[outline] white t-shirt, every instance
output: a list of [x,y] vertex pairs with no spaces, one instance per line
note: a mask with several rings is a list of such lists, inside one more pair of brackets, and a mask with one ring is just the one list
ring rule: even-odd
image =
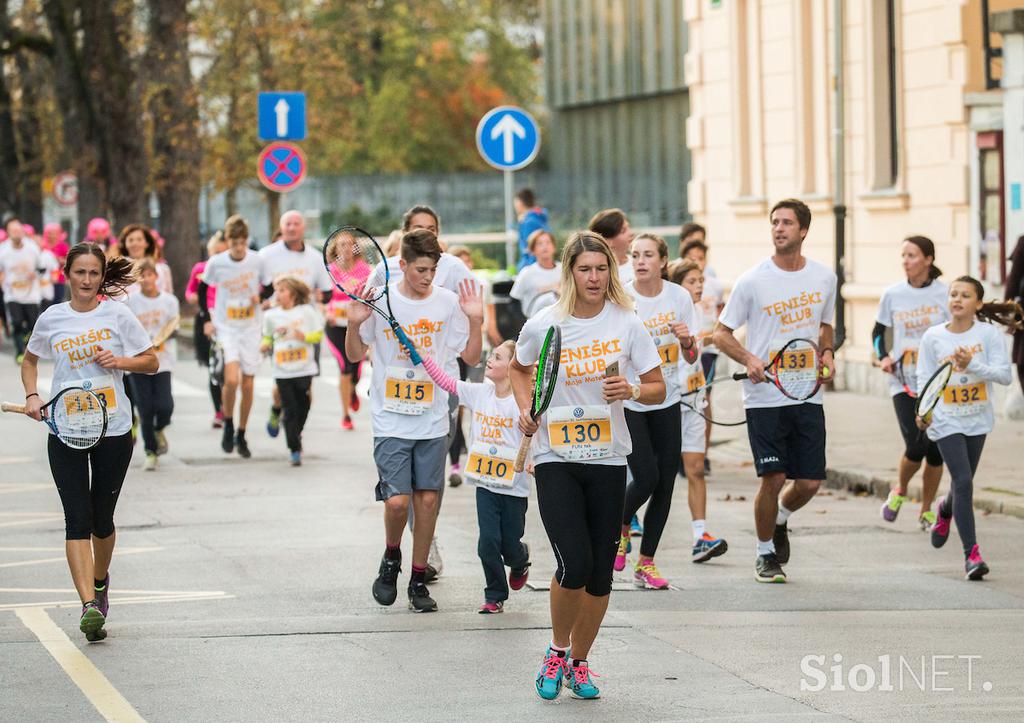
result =
[[920,343],[917,370],[917,385],[919,389],[924,386],[941,363],[952,358],[956,347],[969,347],[974,354],[965,371],[954,370],[947,384],[943,399],[935,407],[926,435],[933,441],[958,433],[971,436],[991,433],[994,425],[994,413],[992,401],[992,382],[1008,386],[1012,379],[1012,370],[1001,329],[989,323],[975,321],[971,328],[961,333],[950,332],[944,324],[933,326],[924,333]]
[[303,251],[291,251],[283,241],[277,241],[261,249],[258,254],[262,264],[260,282],[264,285],[269,285],[282,276],[293,276],[307,284],[313,293],[314,300],[319,300],[318,291],[332,291],[335,287],[324,265],[321,253],[304,242]]
[[[768,258],[739,277],[720,318],[722,324],[734,330],[747,325],[747,350],[767,362],[789,341],[796,338],[806,338],[817,343],[821,324],[831,324],[834,316],[836,276],[831,269],[807,257],[803,269],[791,272],[779,268],[772,259]],[[805,403],[788,398],[771,383],[753,384],[747,379],[744,383],[744,408],[778,407]],[[822,403],[821,389],[806,402]]]
[[[655,297],[642,296],[632,283],[626,284],[626,290],[636,301],[636,312],[657,347],[666,387],[666,398],[661,404],[645,405],[631,400],[624,402],[627,409],[639,412],[659,410],[678,404],[680,399],[680,366],[686,364],[679,341],[669,327],[683,321],[692,332],[696,327],[694,305],[688,291],[673,283],[662,281],[662,291]],[[631,383],[639,383],[639,377],[635,374],[629,378]]]
[[699,328],[698,337],[702,344],[702,352],[717,354],[719,350],[710,342],[719,317],[719,307],[723,304],[724,294],[724,286],[707,266],[704,272],[704,284],[700,302],[697,304],[702,311],[702,323]]
[[[129,296],[126,301],[128,306],[142,325],[151,340],[173,319],[180,315],[180,304],[176,297],[166,292],[161,292],[155,297],[149,297],[140,292]],[[154,347],[160,365],[157,373],[172,371],[176,354],[176,343],[175,339],[170,339],[159,347]]]
[[[679,386],[679,394],[698,389],[706,384],[706,380],[700,355],[698,355],[694,362],[688,364],[684,358],[680,357],[676,382]],[[700,305],[694,305],[694,326],[699,329],[704,322],[703,313]],[[683,409],[684,413],[692,410],[684,404]],[[686,400],[692,405],[694,401],[691,396]],[[666,384],[668,384],[668,379],[666,375]]]
[[36,244],[23,241],[20,248],[15,248],[13,242],[6,243],[0,254],[0,273],[3,277],[2,285],[5,302],[13,302],[23,304],[39,304],[42,299],[39,280],[40,250]]
[[628,259],[627,261],[619,265],[619,280],[624,284],[634,281],[635,275],[632,263],[632,259]]
[[[519,272],[510,291],[510,296],[519,301],[524,315],[528,318],[536,313],[543,307],[535,304],[542,292],[552,289],[557,292],[559,288],[561,277],[561,263],[556,263],[554,267],[549,269],[543,268],[537,262],[526,266]],[[544,294],[545,298],[551,298],[548,294]]]
[[503,398],[497,396],[494,384],[489,382],[477,383],[457,381],[458,401],[473,413],[468,448],[468,456],[463,471],[469,481],[496,493],[519,497],[529,497],[529,478],[526,472],[515,473],[513,467],[523,435],[518,428],[519,410],[513,394]]
[[[889,356],[896,361],[905,354],[916,355],[923,335],[930,327],[949,321],[948,302],[949,287],[936,279],[925,287],[915,288],[905,280],[886,288],[881,297],[876,321],[893,329],[893,342]],[[904,391],[895,375],[889,375],[890,392],[894,396]],[[912,390],[917,390],[912,379],[907,379]]]
[[258,331],[260,327],[260,304],[252,299],[260,294],[262,265],[259,254],[247,249],[245,257],[239,261],[232,259],[228,250],[215,255],[207,262],[201,277],[208,285],[217,287],[217,291],[213,316],[214,325],[218,333],[232,333],[252,331]]
[[[433,283],[434,286],[444,288],[458,295],[460,281],[474,278],[470,270],[461,259],[446,252],[442,252],[438,262]],[[400,256],[396,255],[386,259],[389,278],[389,284],[394,284],[402,280],[404,273],[400,266]],[[384,261],[375,267],[368,280],[367,286],[380,287],[384,282]]]
[[[271,351],[274,378],[293,378],[317,375],[318,371],[315,355],[315,344],[290,337],[291,330],[298,330],[307,335],[322,331],[324,327],[324,319],[311,304],[296,305],[287,310],[280,307],[274,307],[267,310],[264,315],[263,326],[263,336],[271,338],[273,346]],[[274,339],[275,334],[282,328],[287,329],[287,333],[279,339]]]
[[54,272],[60,268],[59,262],[55,255],[48,249],[44,249],[40,251],[38,264],[40,293],[41,299],[50,302],[54,301],[54,297],[55,291],[53,283]]
[[[374,313],[359,326],[360,340],[374,347],[371,386],[371,402],[374,438],[393,437],[409,440],[432,439],[448,435],[449,429],[448,394],[431,380],[422,367],[413,365],[405,349],[395,337],[389,325],[379,314]],[[396,319],[422,355],[429,356],[446,371],[455,364],[454,359],[465,349],[469,336],[469,320],[460,309],[458,299],[451,291],[434,286],[428,298],[417,300],[407,298],[399,290],[397,283],[389,287],[391,307]]]
[[606,367],[613,362],[620,363],[619,373],[628,379],[658,367],[661,360],[654,343],[636,314],[607,301],[601,312],[591,319],[561,318],[557,306],[548,307],[527,321],[520,333],[516,348],[517,362],[528,367],[537,362],[547,330],[556,323],[561,329],[561,351],[558,378],[549,409],[542,417],[532,447],[535,464],[570,461],[623,466],[632,446],[621,402],[605,403],[602,390]]
[[[157,288],[163,293],[173,294],[173,290],[172,273],[167,263],[161,260],[156,262],[157,280]],[[137,281],[125,288],[125,294],[130,296],[141,292],[141,284]]]
[[111,351],[115,356],[133,357],[152,347],[150,337],[125,303],[112,300],[100,301],[94,310],[84,313],[75,312],[67,301],[49,307],[39,316],[28,344],[28,350],[40,358],[54,360],[54,369],[51,396],[61,389],[71,386],[82,386],[102,395],[106,401],[108,416],[107,436],[117,436],[128,432],[132,425],[131,407],[124,390],[123,370],[105,369],[92,361],[99,347]]

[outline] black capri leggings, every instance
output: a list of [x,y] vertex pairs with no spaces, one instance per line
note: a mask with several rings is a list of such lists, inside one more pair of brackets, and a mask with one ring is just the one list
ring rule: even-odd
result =
[[625,409],[625,418],[632,441],[632,453],[627,457],[632,479],[627,486],[622,524],[627,525],[643,504],[649,500],[644,517],[644,532],[639,553],[646,557],[654,557],[669,516],[676,474],[679,466],[679,451],[681,447],[681,411],[677,403],[664,409],[642,412]]
[[940,506],[940,514],[944,517],[953,516],[962,542],[965,558],[969,555],[977,541],[973,503],[973,479],[977,469],[987,435],[968,436],[961,434],[953,434],[936,441],[943,452],[951,477],[950,490]]
[[91,534],[101,539],[109,537],[115,531],[113,515],[132,455],[134,445],[130,432],[119,436],[105,438],[93,449],[86,451],[72,449],[50,434],[48,442],[48,454],[51,470],[64,510],[67,540],[89,539]]
[[899,427],[905,443],[905,457],[912,462],[919,463],[924,459],[930,466],[942,466],[943,458],[937,444],[929,439],[924,431],[918,429],[915,422],[916,410],[916,399],[905,392],[901,392],[893,397],[893,402]]
[[347,328],[342,326],[329,325],[325,327],[325,334],[330,345],[336,349],[335,357],[339,364],[340,373],[351,377],[353,384],[357,383],[360,379],[361,363],[354,362],[348,358],[345,348],[345,343]]
[[610,595],[613,565],[618,544],[625,491],[625,466],[562,462],[539,463],[535,468],[536,488],[540,515],[556,558],[557,569],[555,575],[558,584],[565,589],[585,588],[587,593],[596,596]]

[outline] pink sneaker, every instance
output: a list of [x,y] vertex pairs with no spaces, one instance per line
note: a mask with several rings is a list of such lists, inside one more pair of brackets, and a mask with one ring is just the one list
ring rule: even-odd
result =
[[347,417],[343,417],[341,424],[342,429],[349,431],[353,430],[354,426],[352,421],[350,417],[346,416]]
[[625,568],[626,560],[627,548],[629,541],[629,536],[621,536],[617,553],[614,562],[614,571],[621,571]]
[[212,428],[217,429],[223,428],[224,424],[224,417],[223,412],[219,411],[215,413],[212,423]]
[[485,602],[478,610],[479,614],[498,614],[503,612],[503,602]]
[[643,588],[660,590],[669,588],[669,582],[663,578],[652,560],[645,564],[638,563],[634,569],[634,584],[638,587]]
[[975,544],[967,558],[965,563],[966,579],[974,581],[980,580],[989,572],[989,568],[980,555],[979,549],[977,544]]

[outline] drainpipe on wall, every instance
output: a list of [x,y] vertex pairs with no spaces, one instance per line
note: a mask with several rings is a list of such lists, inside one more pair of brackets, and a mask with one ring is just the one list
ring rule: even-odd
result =
[[845,174],[845,156],[844,97],[843,40],[844,0],[833,0],[834,36],[834,66],[833,85],[834,105],[833,128],[834,160],[834,186],[833,191],[835,231],[835,269],[837,280],[834,346],[837,351],[844,342],[846,334],[845,317],[845,302],[842,295],[845,278],[845,225],[847,209],[845,202],[844,178]]

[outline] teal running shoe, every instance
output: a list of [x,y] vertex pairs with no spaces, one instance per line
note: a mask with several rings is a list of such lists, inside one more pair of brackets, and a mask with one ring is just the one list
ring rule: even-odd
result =
[[600,698],[600,692],[598,688],[592,681],[592,677],[599,677],[597,673],[592,673],[586,660],[580,660],[577,665],[568,664],[568,671],[565,678],[565,687],[569,688],[572,696],[579,699],[588,700]]
[[535,681],[535,686],[538,696],[545,700],[555,700],[561,691],[567,668],[568,652],[561,656],[555,651],[549,647]]

